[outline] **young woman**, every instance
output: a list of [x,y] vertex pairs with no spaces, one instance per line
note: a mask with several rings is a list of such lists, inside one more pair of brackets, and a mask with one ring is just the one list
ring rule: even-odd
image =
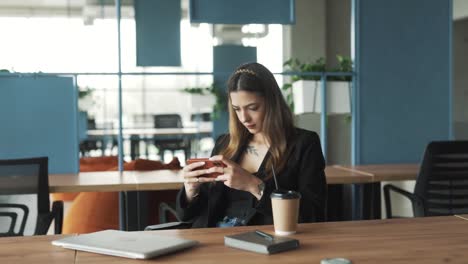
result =
[[[208,169],[196,169],[204,164],[203,162],[189,164],[181,171],[186,181],[177,198],[177,212],[181,220],[193,222],[193,227],[204,227],[273,224],[270,194],[275,188],[273,169],[276,174],[280,189],[299,191],[302,195],[299,212],[299,222],[325,221],[327,189],[324,171],[325,164],[318,135],[314,132],[304,130],[295,127],[292,114],[272,73],[263,65],[256,63],[248,63],[237,68],[228,81],[229,134],[220,136],[217,140],[210,159],[223,162],[227,167],[215,167]],[[216,178],[203,177],[212,172],[222,173]]]

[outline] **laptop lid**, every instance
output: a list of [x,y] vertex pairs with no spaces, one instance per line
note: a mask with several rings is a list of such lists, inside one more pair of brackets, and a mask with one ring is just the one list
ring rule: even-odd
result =
[[177,237],[163,236],[155,234],[155,232],[129,232],[114,230],[105,230],[97,232],[64,238],[52,241],[52,245],[60,246],[71,249],[109,255],[137,259],[146,259],[191,247],[197,245],[199,241],[185,239]]

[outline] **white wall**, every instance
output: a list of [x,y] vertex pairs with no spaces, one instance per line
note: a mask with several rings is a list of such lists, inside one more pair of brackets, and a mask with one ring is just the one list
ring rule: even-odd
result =
[[458,20],[468,18],[468,1],[466,0],[453,0],[453,18],[454,20]]
[[351,0],[328,0],[326,7],[326,50],[327,66],[335,67],[337,63],[336,56],[338,54],[345,56],[350,57],[351,43],[350,33],[351,5]]

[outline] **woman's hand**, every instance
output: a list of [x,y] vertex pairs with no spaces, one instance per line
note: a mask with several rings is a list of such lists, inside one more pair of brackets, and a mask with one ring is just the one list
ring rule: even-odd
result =
[[202,177],[200,176],[209,173],[209,169],[204,169],[196,170],[196,168],[203,166],[206,162],[197,162],[188,165],[183,168],[181,173],[184,178],[184,184],[186,197],[188,202],[192,202],[193,198],[197,196],[199,192],[199,188],[202,183],[215,181],[215,179],[211,178]]
[[217,181],[223,181],[225,185],[231,188],[235,189],[250,192],[258,199],[262,198],[258,192],[258,186],[262,181],[244,169],[234,162],[226,158],[221,155],[217,155],[210,158],[210,160],[215,161],[220,161],[224,163],[227,167],[214,167],[207,170],[207,171],[212,172],[218,172],[223,174],[214,179]]

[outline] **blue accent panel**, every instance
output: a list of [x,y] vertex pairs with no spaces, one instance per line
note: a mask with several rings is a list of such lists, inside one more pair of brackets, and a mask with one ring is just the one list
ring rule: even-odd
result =
[[178,0],[135,0],[134,4],[135,12],[136,35],[137,55],[137,66],[181,66],[180,43],[181,2]]
[[49,173],[77,173],[79,169],[78,131],[77,91],[71,77],[0,77],[0,118],[2,125],[0,133],[0,159],[10,159],[43,156],[49,156]]
[[[218,88],[226,92],[226,83],[229,77],[229,76],[221,74],[216,74],[216,72],[232,73],[236,68],[242,64],[249,62],[257,62],[257,53],[255,47],[247,47],[236,45],[221,45],[213,47],[213,63],[214,81]],[[220,135],[228,132],[228,122],[229,116],[227,112],[221,114],[219,118],[213,121],[213,137],[216,138]]]
[[359,29],[356,41],[359,45],[359,70],[358,74],[359,104],[357,115],[360,127],[358,137],[359,148],[358,159],[360,164],[419,162],[426,146],[430,141],[450,139],[450,106],[451,74],[450,70],[451,8],[449,1],[431,0],[356,0],[359,4]]
[[88,121],[87,123],[88,117],[87,112],[83,111],[79,111],[78,122],[78,131],[79,139],[80,141],[85,140],[89,137],[87,135],[88,125]]
[[190,23],[232,24],[295,24],[295,0],[234,0],[190,0],[189,7]]
[[[453,36],[453,22],[449,24],[449,37],[450,35],[449,42],[449,74],[450,72],[449,85],[450,89],[449,90],[449,105],[450,109],[453,109],[453,55],[453,42],[452,44]],[[455,140],[454,129],[453,112],[449,110],[449,136],[450,140]],[[453,2],[452,0],[448,0],[449,7],[448,8],[449,10],[453,10]],[[449,12],[450,21],[453,21],[453,12]]]

